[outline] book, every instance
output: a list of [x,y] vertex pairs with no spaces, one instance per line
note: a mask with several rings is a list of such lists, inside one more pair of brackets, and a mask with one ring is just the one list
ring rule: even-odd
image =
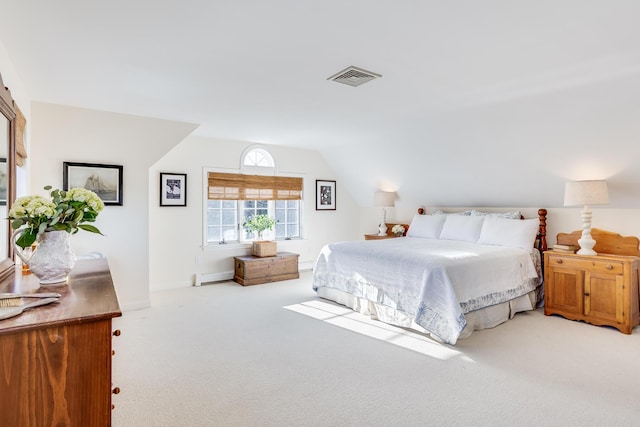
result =
[[554,252],[567,253],[576,253],[576,250],[566,249],[557,248],[553,247],[552,249]]
[[553,249],[570,250],[574,251],[578,249],[579,248],[575,245],[553,244]]

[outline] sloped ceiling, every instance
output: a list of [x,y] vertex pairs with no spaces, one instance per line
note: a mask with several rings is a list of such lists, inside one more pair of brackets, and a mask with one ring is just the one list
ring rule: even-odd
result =
[[[317,149],[334,168],[342,188],[349,191],[362,206],[370,206],[374,189],[397,190],[402,204],[442,206],[562,206],[563,182],[576,179],[608,179],[612,206],[640,208],[640,143],[640,2],[587,0],[335,1],[184,0],[159,2],[150,0],[91,2],[81,0],[37,1],[3,1],[0,39],[33,100],[200,124],[195,135]],[[356,88],[326,80],[351,64],[383,76]]]

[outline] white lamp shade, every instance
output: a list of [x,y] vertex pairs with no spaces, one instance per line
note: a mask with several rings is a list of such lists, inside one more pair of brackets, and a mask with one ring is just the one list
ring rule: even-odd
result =
[[374,207],[393,207],[395,199],[395,192],[377,191],[374,195],[373,203]]
[[579,181],[567,182],[565,185],[564,206],[592,205],[599,204],[607,204],[609,199],[606,181],[600,180],[589,180],[585,181]]

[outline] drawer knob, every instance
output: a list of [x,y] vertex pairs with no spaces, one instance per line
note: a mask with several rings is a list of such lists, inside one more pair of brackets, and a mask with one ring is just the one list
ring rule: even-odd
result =
[[588,296],[586,297],[590,296],[590,293],[586,292],[585,291],[584,296]]
[[555,261],[559,264],[562,264],[563,262],[563,260],[562,259],[558,259]]
[[613,266],[608,264],[605,268],[608,270],[612,270],[613,268]]
[[118,394],[120,393],[120,389],[119,387],[115,387],[112,391],[113,394]]
[[113,336],[119,336],[121,335],[121,331],[118,329],[114,331],[113,332]]
[[116,353],[115,350],[112,350],[112,356],[115,356]]

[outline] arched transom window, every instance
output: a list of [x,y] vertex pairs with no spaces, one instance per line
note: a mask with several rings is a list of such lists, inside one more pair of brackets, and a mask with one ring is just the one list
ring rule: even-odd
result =
[[242,164],[245,166],[270,167],[271,168],[276,167],[272,156],[266,149],[262,148],[251,148],[245,152]]

